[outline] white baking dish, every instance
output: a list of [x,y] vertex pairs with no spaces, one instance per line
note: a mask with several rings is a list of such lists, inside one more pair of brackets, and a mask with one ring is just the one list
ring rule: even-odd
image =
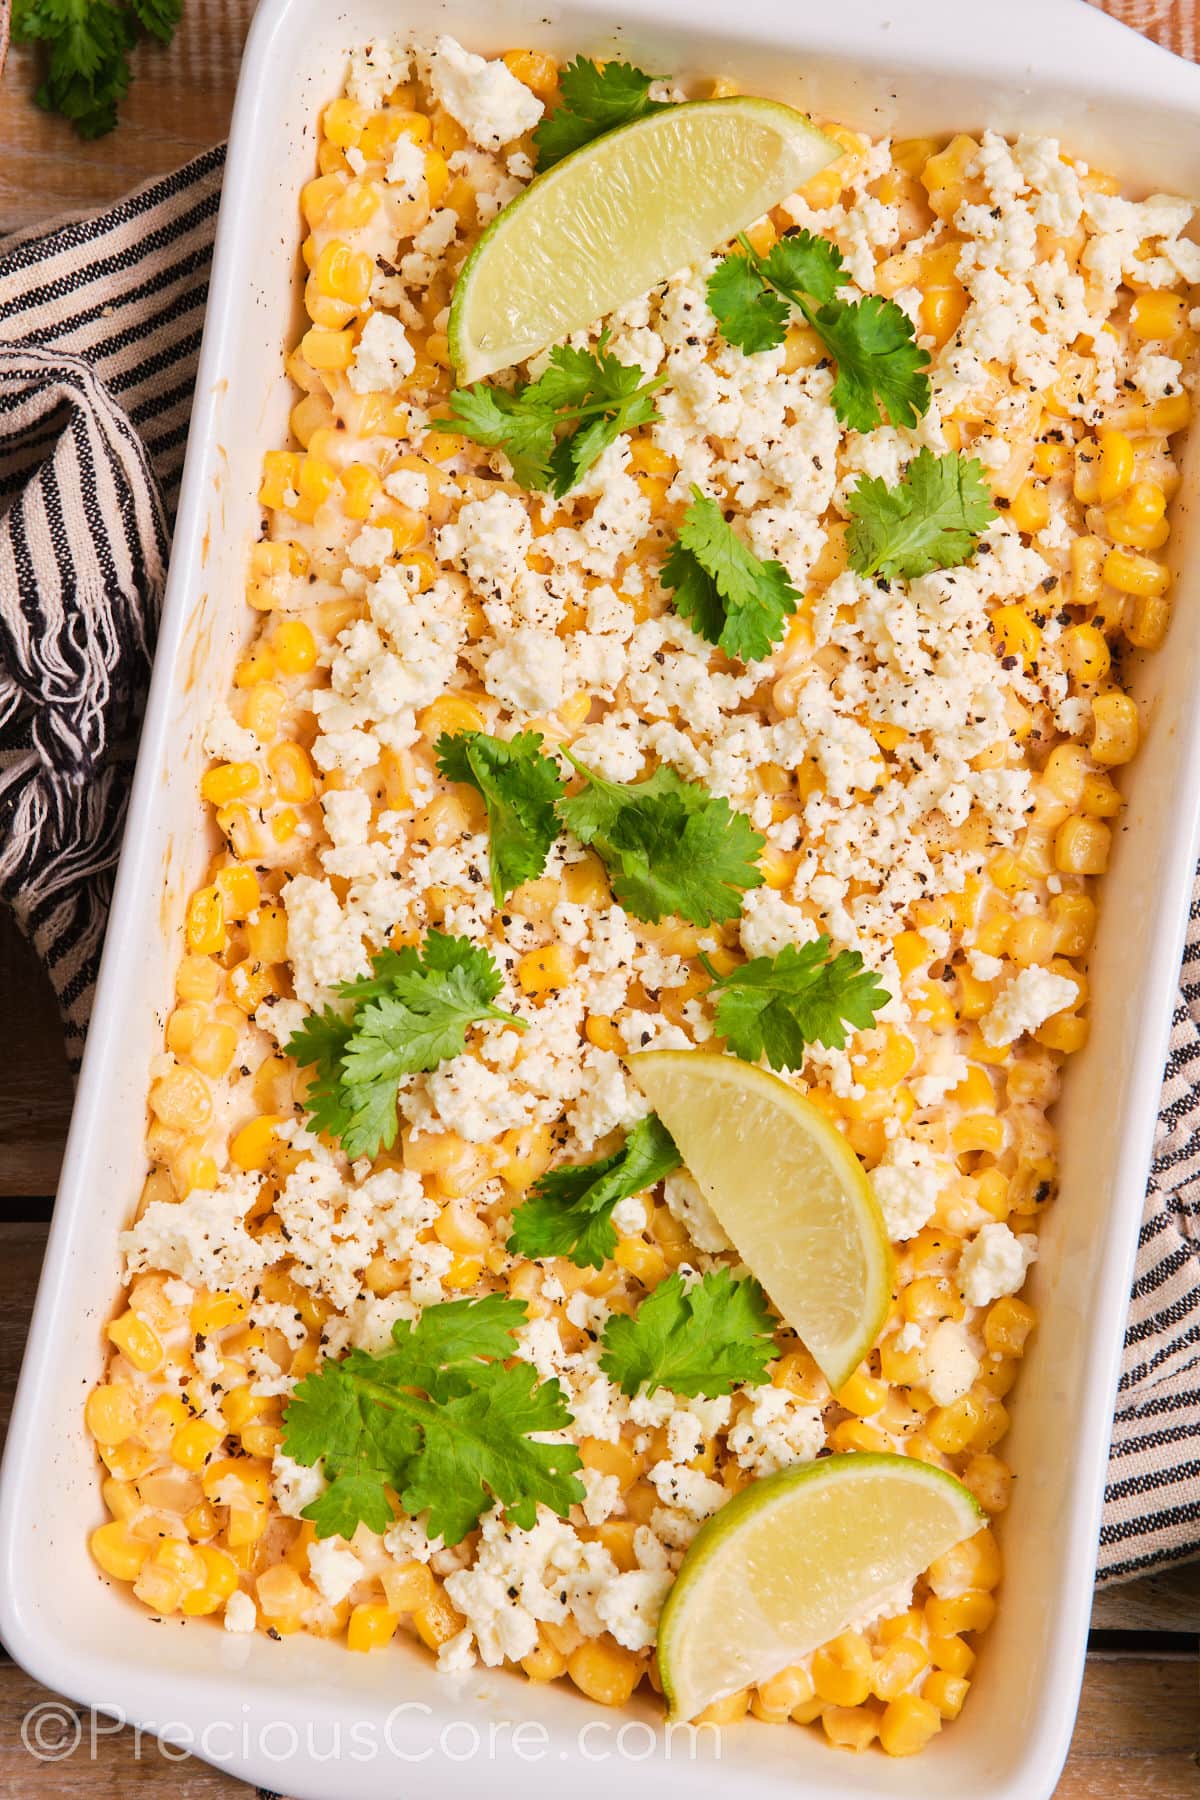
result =
[[[1112,1397],[1200,824],[1200,731],[1193,702],[1200,640],[1200,577],[1182,575],[1170,648],[1140,673],[1148,742],[1134,770],[1094,961],[1093,1043],[1072,1071],[1062,1109],[1065,1193],[1046,1226],[1035,1291],[1045,1319],[1019,1387],[1010,1453],[1020,1480],[1004,1532],[1008,1571],[999,1618],[983,1645],[977,1684],[962,1718],[913,1763],[838,1755],[816,1733],[746,1724],[692,1755],[684,1736],[667,1742],[648,1703],[633,1730],[564,1687],[540,1688],[497,1671],[446,1681],[416,1649],[361,1657],[310,1639],[234,1638],[207,1621],[158,1623],[95,1573],[85,1543],[102,1513],[81,1404],[101,1365],[101,1334],[117,1285],[116,1240],[141,1185],[147,1061],[160,1046],[186,895],[207,852],[196,794],[206,713],[225,688],[247,616],[241,597],[261,451],[282,441],[288,405],[279,349],[297,306],[297,189],[313,170],[315,116],[341,83],[347,46],[399,25],[452,32],[479,49],[524,44],[611,54],[621,44],[654,68],[736,74],[746,85],[879,132],[1028,127],[1051,131],[1139,188],[1200,192],[1200,75],[1075,0],[759,0],[740,8],[715,0],[414,0],[402,11],[383,0],[265,0],[254,23],[239,89],[188,461],[154,680],[95,1014],[0,1489],[0,1629],[11,1654],[51,1688],[175,1739],[235,1773],[305,1800],[424,1798],[488,1786],[496,1795],[608,1797],[616,1778],[636,1792],[712,1791],[721,1777],[747,1795],[965,1795],[985,1800],[1043,1800],[1052,1793],[1070,1737],[1085,1644]],[[1182,572],[1189,533],[1184,519],[1175,537]]]

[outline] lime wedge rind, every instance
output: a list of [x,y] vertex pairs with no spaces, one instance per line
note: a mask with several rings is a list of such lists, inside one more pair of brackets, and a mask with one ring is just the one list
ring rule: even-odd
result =
[[628,1058],[631,1074],[677,1142],[682,1158],[729,1238],[837,1392],[875,1343],[891,1302],[894,1260],[882,1214],[858,1158],[827,1116],[779,1076],[730,1056],[694,1050],[641,1053]]
[[714,1700],[780,1673],[872,1612],[894,1589],[910,1584],[939,1556],[986,1525],[986,1516],[967,1489],[950,1474],[910,1457],[863,1452],[829,1456],[749,1484],[704,1525],[689,1548],[663,1609],[658,1632],[658,1661],[672,1719],[692,1719]]
[[487,227],[465,263],[455,289],[448,331],[450,353],[459,382],[469,384],[526,359],[642,295],[660,281],[732,238],[841,154],[840,147],[817,131],[804,115],[776,101],[741,96],[683,103],[615,130],[572,153],[531,183]]

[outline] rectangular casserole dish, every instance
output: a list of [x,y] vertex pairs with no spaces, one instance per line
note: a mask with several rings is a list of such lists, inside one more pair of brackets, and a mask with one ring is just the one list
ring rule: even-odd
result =
[[317,110],[339,89],[347,47],[403,25],[426,37],[449,29],[471,48],[545,47],[562,54],[625,51],[652,68],[719,75],[877,133],[1028,128],[1051,133],[1140,192],[1200,190],[1200,75],[1075,0],[1008,0],[1003,10],[982,0],[845,0],[834,16],[806,0],[762,0],[736,25],[718,0],[566,0],[543,9],[523,0],[413,0],[401,19],[381,1],[266,0],[255,21],[239,88],[189,453],[156,668],[92,1029],[0,1489],[0,1633],[13,1656],[48,1686],[186,1746],[233,1773],[305,1800],[341,1800],[350,1779],[362,1799],[468,1791],[484,1780],[500,1794],[607,1793],[619,1763],[646,1765],[635,1785],[712,1790],[726,1772],[750,1795],[975,1795],[980,1800],[1042,1800],[1052,1794],[1070,1737],[1086,1639],[1113,1392],[1200,827],[1200,731],[1195,718],[1200,582],[1186,574],[1197,452],[1176,502],[1177,609],[1169,654],[1149,660],[1136,681],[1147,742],[1133,770],[1090,972],[1096,995],[1092,1043],[1071,1069],[1061,1107],[1063,1195],[1046,1224],[1033,1295],[1044,1321],[1020,1388],[1009,1452],[1020,1481],[1005,1527],[1006,1594],[963,1719],[917,1763],[837,1757],[815,1736],[745,1726],[720,1741],[666,1733],[655,1713],[607,1715],[571,1691],[532,1687],[497,1670],[448,1681],[413,1651],[359,1660],[317,1640],[234,1639],[205,1621],[158,1623],[95,1576],[86,1536],[102,1515],[81,1403],[100,1366],[101,1332],[118,1285],[117,1239],[141,1186],[146,1066],[160,1046],[187,895],[209,851],[196,794],[207,714],[226,689],[246,614],[241,598],[262,450],[283,441],[289,401],[279,348],[298,315],[296,192],[312,172]]

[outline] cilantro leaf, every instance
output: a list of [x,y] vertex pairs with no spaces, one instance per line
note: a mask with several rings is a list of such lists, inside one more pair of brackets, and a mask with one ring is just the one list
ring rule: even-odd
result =
[[378,1356],[354,1349],[341,1361],[326,1361],[296,1386],[286,1406],[283,1445],[286,1454],[305,1466],[321,1465],[329,1486],[301,1515],[313,1522],[318,1537],[351,1536],[360,1521],[380,1533],[394,1521],[387,1490],[394,1489],[410,1516],[429,1509],[429,1532],[454,1545],[474,1529],[483,1513],[499,1502],[519,1527],[533,1527],[539,1502],[564,1517],[585,1494],[576,1475],[581,1460],[573,1444],[540,1442],[533,1434],[560,1431],[572,1422],[558,1381],[540,1382],[532,1365],[514,1361],[513,1333],[527,1320],[525,1303],[499,1294],[476,1300],[451,1301],[426,1308],[417,1323],[399,1320],[392,1326],[393,1349]]
[[784,620],[793,613],[800,598],[781,562],[757,558],[725,520],[718,504],[693,484],[693,501],[685,511],[676,542],[663,565],[661,583],[674,591],[674,605],[700,635],[719,646],[729,656],[752,662],[767,656],[784,631]]
[[869,432],[888,419],[893,426],[914,427],[928,409],[931,392],[929,378],[921,372],[929,365],[929,354],[917,345],[912,322],[894,300],[868,295],[854,303],[832,301],[820,307],[812,323],[838,365],[831,400],[838,417],[854,431]]
[[565,789],[554,758],[542,754],[543,737],[537,732],[520,732],[507,741],[474,730],[453,735],[441,734],[435,745],[439,772],[448,780],[470,784],[484,797],[488,818],[492,892],[498,906],[515,887],[540,875],[560,828],[555,808]]
[[566,755],[588,783],[580,793],[559,803],[562,822],[583,843],[593,847],[607,867],[617,901],[637,917],[653,923],[672,913],[700,926],[739,916],[742,893],[764,881],[756,860],[765,842],[745,817],[698,783],[686,782],[666,764],[638,784],[609,782],[592,773],[567,750]]
[[508,455],[516,482],[530,490],[550,490],[560,498],[573,488],[606,448],[622,434],[653,422],[657,417],[654,395],[667,379],[665,374],[644,381],[641,368],[624,364],[607,350],[609,331],[600,334],[595,353],[559,345],[551,350],[547,368],[536,381],[519,383],[511,390],[479,383],[450,393],[451,416],[432,420],[432,429],[458,434]]
[[128,6],[113,5],[110,0],[15,0],[12,20],[14,41],[45,44],[45,79],[35,94],[36,103],[46,111],[57,111],[73,122],[81,138],[92,140],[113,129],[117,120],[117,106],[128,90],[131,73],[130,54],[141,29],[168,43],[180,18],[181,0],[131,0]]
[[621,1150],[589,1164],[560,1166],[548,1171],[535,1183],[514,1213],[508,1250],[532,1258],[567,1256],[578,1266],[600,1268],[616,1247],[617,1235],[611,1219],[614,1208],[622,1200],[649,1188],[680,1165],[680,1156],[671,1136],[653,1113],[635,1124]]
[[769,1362],[775,1357],[774,1325],[762,1288],[754,1278],[735,1278],[728,1267],[720,1267],[687,1288],[679,1271],[658,1285],[632,1317],[615,1314],[605,1326],[599,1367],[630,1397],[644,1386],[650,1395],[660,1386],[690,1397],[724,1395],[741,1384],[762,1382]]
[[861,478],[846,502],[851,521],[847,536],[850,566],[861,575],[914,579],[935,569],[959,566],[972,557],[979,536],[997,516],[980,461],[953,452],[937,458],[927,447],[912,460],[895,486],[889,488],[881,478]]
[[866,433],[884,422],[885,416],[893,425],[911,427],[928,409],[931,390],[927,374],[929,355],[917,345],[911,320],[895,302],[870,294],[855,302],[839,298],[838,291],[846,279],[843,258],[835,245],[802,229],[782,238],[765,256],[758,254],[744,234],[739,239],[742,249],[723,259],[708,281],[708,303],[726,339],[749,353],[778,346],[785,339],[790,309],[795,308],[821,340],[838,367],[831,398],[838,419],[853,429]]
[[403,1076],[430,1069],[463,1051],[469,1025],[493,1017],[525,1029],[525,1022],[492,1006],[501,986],[501,976],[489,954],[466,939],[430,931],[419,949],[383,950],[372,959],[372,975],[341,984],[335,994],[350,1006],[344,1014],[332,1006],[309,1016],[288,1041],[286,1052],[302,1067],[315,1069],[305,1107],[316,1130],[339,1139],[348,1157],[373,1156],[394,1144],[398,1128],[396,1097]]
[[542,121],[532,134],[537,156],[537,170],[539,174],[578,148],[617,127],[665,109],[667,103],[651,100],[648,89],[656,78],[628,63],[608,62],[602,66],[581,55],[562,69],[560,76],[561,103],[554,113]]
[[874,1023],[874,1015],[890,997],[873,971],[865,969],[860,952],[846,950],[830,957],[830,940],[824,937],[802,945],[787,945],[775,956],[757,957],[723,975],[706,963],[712,976],[716,1028],[739,1058],[755,1063],[764,1056],[775,1069],[800,1069],[808,1042],[818,1042],[830,1048],[844,1048],[847,1024],[865,1030]]

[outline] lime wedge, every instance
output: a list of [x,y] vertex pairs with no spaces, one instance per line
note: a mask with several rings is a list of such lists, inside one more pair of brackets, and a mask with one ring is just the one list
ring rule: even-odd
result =
[[702,1527],[686,1554],[661,1615],[658,1640],[659,1668],[673,1719],[692,1719],[714,1700],[774,1676],[885,1603],[890,1590],[907,1585],[952,1546],[980,1530],[987,1520],[970,1493],[953,1477],[912,1457],[852,1452],[786,1470],[748,1485]]
[[782,104],[749,96],[681,104],[613,131],[578,150],[535,180],[497,216],[481,237],[459,276],[451,309],[448,343],[459,381],[468,384],[526,359],[566,335],[586,327],[728,240],[803,184],[842,152],[803,115]]
[[825,1114],[778,1077],[734,1057],[699,1051],[661,1051],[629,1057],[630,1072],[676,1142],[684,1162],[742,1258],[763,1285],[782,1317],[797,1333],[836,1392],[873,1345],[890,1304],[893,1262],[884,1221],[860,1162]]

